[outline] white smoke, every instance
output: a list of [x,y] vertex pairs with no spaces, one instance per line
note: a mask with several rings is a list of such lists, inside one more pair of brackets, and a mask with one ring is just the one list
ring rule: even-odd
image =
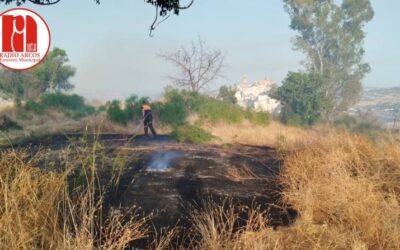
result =
[[147,168],[147,171],[161,172],[166,171],[171,167],[171,163],[176,159],[180,157],[181,157],[181,153],[175,152],[158,152],[154,154],[153,154],[151,158],[150,162]]

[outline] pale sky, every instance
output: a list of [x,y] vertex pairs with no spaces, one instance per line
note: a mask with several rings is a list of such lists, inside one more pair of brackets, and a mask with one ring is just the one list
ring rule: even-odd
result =
[[[89,98],[109,99],[127,97],[132,93],[157,97],[170,82],[166,77],[174,73],[175,69],[156,56],[158,52],[176,49],[183,45],[188,45],[200,36],[211,47],[221,49],[226,55],[226,63],[228,67],[224,70],[224,78],[215,82],[211,89],[217,89],[220,85],[240,82],[243,75],[247,74],[250,81],[267,78],[279,83],[283,80],[288,71],[295,71],[301,68],[299,61],[304,57],[300,52],[293,51],[290,39],[297,34],[289,28],[289,19],[283,8],[282,2],[278,0],[197,0],[189,10],[184,11],[178,16],[173,16],[157,28],[152,38],[148,36],[148,29],[154,18],[154,8],[142,0],[101,0],[101,5],[96,5],[94,0],[62,0],[59,4],[52,6],[36,6],[28,3],[24,7],[33,9],[44,17],[50,27],[52,35],[52,45],[65,49],[71,60],[71,64],[77,68],[77,74],[72,81],[76,86],[74,91]],[[372,71],[363,81],[365,87],[385,87],[400,86],[399,68],[400,64],[400,34],[398,26],[400,22],[400,0],[371,0],[376,16],[366,27],[367,35],[364,47],[366,51],[365,60],[371,64]],[[7,5],[1,4],[1,11],[15,7],[15,5]]]

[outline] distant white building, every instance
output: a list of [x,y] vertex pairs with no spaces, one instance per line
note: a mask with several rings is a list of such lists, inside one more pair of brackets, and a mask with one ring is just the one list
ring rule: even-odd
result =
[[273,82],[269,80],[262,80],[256,81],[252,84],[249,84],[247,77],[244,77],[241,84],[236,84],[236,92],[235,96],[239,105],[243,107],[250,108],[260,111],[264,111],[272,113],[279,112],[280,107],[280,103],[276,100],[270,97],[269,97],[268,93],[271,89],[273,85]]

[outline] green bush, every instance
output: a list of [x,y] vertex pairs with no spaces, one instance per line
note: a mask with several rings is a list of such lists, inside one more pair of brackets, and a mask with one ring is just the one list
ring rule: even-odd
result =
[[102,112],[106,112],[107,110],[107,106],[105,105],[100,105],[97,110],[97,112],[101,113]]
[[320,75],[312,73],[289,72],[282,85],[278,88],[271,91],[271,96],[276,99],[281,101],[284,105],[281,111],[281,118],[284,123],[302,126],[310,126],[321,120],[324,114],[327,114],[332,108],[332,101],[326,95],[328,85],[325,79]]
[[30,100],[25,103],[24,108],[25,110],[39,114],[43,114],[50,109],[54,109],[62,112],[66,115],[75,119],[78,119],[92,114],[96,111],[94,107],[85,104],[83,97],[75,94],[71,95],[60,93],[54,93],[50,94],[46,94],[40,97],[39,101]]
[[283,123],[288,125],[302,127],[309,127],[310,125],[309,121],[307,120],[300,114],[293,112],[289,106],[283,106],[281,111],[280,118]]
[[187,106],[191,109],[190,111],[198,114],[201,121],[205,121],[213,123],[224,122],[234,124],[241,123],[245,118],[252,122],[259,125],[268,125],[270,121],[270,117],[269,113],[263,112],[258,112],[248,109],[246,110],[239,106],[230,102],[216,99],[214,98],[192,93],[186,93],[186,99],[189,101]]
[[[270,115],[267,113],[246,110],[237,105],[210,97],[187,91],[181,91],[174,89],[168,89],[164,96],[166,102],[156,102],[151,104],[154,116],[158,118],[161,124],[173,126],[180,126],[185,124],[189,113],[197,113],[201,122],[205,122],[216,123],[220,122],[233,123],[239,123],[246,119],[258,125],[267,125],[270,121]],[[126,125],[129,121],[141,118],[141,106],[143,101],[148,102],[148,98],[140,98],[134,95],[125,101],[125,108],[121,108],[122,106],[120,101],[114,100],[107,105],[107,115],[110,120],[119,124]]]
[[130,97],[125,100],[125,110],[128,120],[128,121],[133,120],[138,120],[142,118],[142,111],[141,109],[143,102],[148,103],[149,103],[149,98],[147,97],[140,97],[140,98],[136,95],[131,95]]
[[224,122],[231,123],[239,123],[243,121],[245,117],[245,113],[243,109],[236,105],[222,101],[211,98],[205,98],[204,102],[200,106],[198,111],[200,119],[204,121],[208,121],[212,123]]
[[126,125],[130,119],[129,118],[129,114],[125,110],[121,109],[121,104],[119,100],[114,100],[108,105],[107,110],[107,117],[112,121],[116,123],[118,123],[122,125]]
[[246,114],[246,118],[251,122],[258,125],[262,126],[266,126],[270,123],[271,119],[271,117],[269,113],[265,112],[258,112],[250,110],[247,110],[245,114]]
[[239,123],[246,119],[248,119],[256,124],[262,125],[266,125],[270,122],[270,117],[268,113],[257,112],[243,109],[243,108],[230,102],[220,100],[210,97],[187,91],[181,91],[172,89],[166,92],[165,96],[167,101],[162,106],[161,104],[159,114],[161,122],[171,125],[175,125],[182,124],[186,121],[187,115],[191,112],[198,114],[201,122],[205,122],[216,123],[220,122],[233,123]]
[[350,115],[344,115],[337,117],[334,121],[334,125],[339,128],[344,129],[345,129],[354,133],[358,133],[374,138],[382,131],[382,127],[378,120],[371,115],[358,116]]
[[236,88],[233,86],[227,86],[223,85],[225,86],[221,86],[219,90],[218,98],[225,102],[235,104],[237,103],[237,99],[235,95],[236,93]]
[[141,107],[143,102],[150,103],[147,97],[139,97],[135,95],[131,95],[130,97],[125,100],[125,107],[121,109],[122,103],[118,100],[114,100],[109,103],[105,107],[108,119],[114,122],[125,126],[129,122],[133,120],[139,120],[142,118],[142,114]]
[[166,102],[164,103],[158,103],[156,106],[156,112],[158,115],[159,119],[162,124],[175,126],[184,124],[188,115],[188,109],[183,95],[179,91],[175,90],[171,90],[165,94]]
[[69,95],[61,93],[56,93],[52,94],[46,94],[42,96],[41,95],[40,102],[47,107],[55,108],[57,109],[74,110],[78,110],[85,107],[84,98],[81,96],[75,94]]
[[37,102],[30,100],[26,102],[24,107],[25,109],[25,110],[38,114],[43,114],[45,112],[46,106],[41,102]]
[[172,133],[171,134],[172,138],[173,138],[180,142],[199,143],[204,143],[208,142],[214,138],[215,137],[200,127],[186,124],[186,125],[175,127]]
[[80,119],[86,117],[95,113],[96,111],[95,107],[88,105],[86,105],[76,110],[73,111],[71,110],[68,115],[68,111],[64,111],[67,115],[73,118],[74,119]]

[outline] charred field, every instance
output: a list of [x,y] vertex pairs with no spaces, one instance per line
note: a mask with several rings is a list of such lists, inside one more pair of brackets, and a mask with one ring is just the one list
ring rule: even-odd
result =
[[[100,134],[96,135],[69,134],[65,135],[53,135],[24,141],[12,147],[16,150],[27,149],[36,166],[46,171],[57,171],[66,169],[63,158],[67,154],[78,154],[82,153],[72,149],[82,147],[92,148],[97,145],[96,157],[98,162],[98,175],[99,188],[103,193],[104,215],[111,209],[128,210],[132,207],[136,207],[144,215],[153,214],[149,226],[158,233],[167,228],[179,228],[183,231],[188,231],[193,226],[189,215],[194,211],[201,211],[207,204],[212,203],[221,206],[229,206],[258,208],[263,211],[267,211],[270,227],[290,225],[295,219],[297,215],[296,211],[284,205],[281,200],[281,188],[277,179],[282,163],[276,149],[264,146],[255,146],[239,144],[227,144],[221,145],[181,143],[175,141],[168,136],[159,136],[152,138],[119,134]],[[81,170],[77,169],[70,175],[70,186],[78,185]],[[145,246],[154,240],[150,237],[135,243],[141,246]],[[245,214],[242,222],[236,221],[238,229],[246,220]],[[38,157],[39,153],[46,157]]]

